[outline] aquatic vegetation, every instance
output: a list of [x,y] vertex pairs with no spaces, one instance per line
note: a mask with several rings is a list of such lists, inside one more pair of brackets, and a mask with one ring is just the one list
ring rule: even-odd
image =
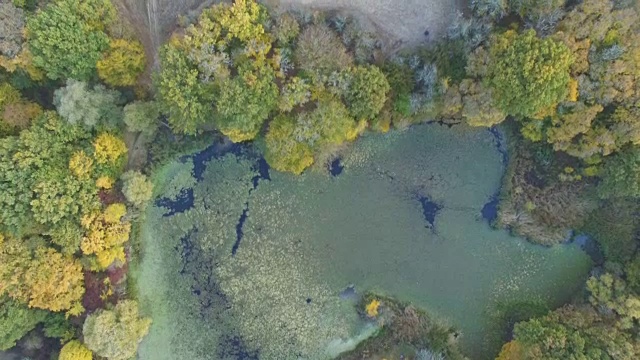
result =
[[[451,340],[450,325],[460,328],[462,348],[472,355],[498,353],[503,329],[495,329],[490,310],[501,300],[535,297],[553,306],[565,301],[581,284],[590,265],[588,258],[572,245],[550,252],[490,228],[480,217],[481,208],[494,195],[502,177],[503,157],[497,150],[497,138],[487,131],[462,127],[450,128],[434,125],[420,125],[410,131],[363,136],[341,158],[342,173],[334,178],[316,171],[296,176],[271,171],[267,182],[251,149],[211,157],[197,182],[191,157],[169,163],[154,176],[155,193],[159,198],[185,191],[193,192],[193,207],[168,217],[162,205],[147,206],[142,232],[144,253],[137,278],[144,312],[153,316],[154,324],[140,351],[141,359],[207,359],[207,353],[228,354],[231,348],[246,354],[258,354],[261,359],[293,359],[301,355],[309,359],[329,359],[337,349],[348,350],[351,345],[373,330],[363,324],[352,304],[338,296],[348,283],[366,290],[376,288],[403,301],[412,301],[415,307],[397,312],[396,321],[405,331],[396,331],[390,341],[407,341],[421,337],[412,325],[419,307],[442,317],[424,325],[439,330],[421,347],[441,352]],[[421,195],[440,205],[431,228],[425,227]],[[384,319],[388,304],[378,309],[378,316]]]

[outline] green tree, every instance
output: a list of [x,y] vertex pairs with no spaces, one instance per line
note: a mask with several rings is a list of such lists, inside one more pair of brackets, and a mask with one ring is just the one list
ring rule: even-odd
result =
[[146,58],[143,47],[138,41],[130,41],[122,39],[112,39],[109,43],[109,48],[104,54],[101,60],[96,63],[98,74],[103,81],[108,84],[114,86],[131,86],[135,84],[140,74],[144,71]]
[[128,201],[136,207],[139,208],[144,208],[153,195],[153,183],[147,179],[147,177],[138,171],[131,171],[131,170],[124,173],[121,178],[123,181],[122,191]]
[[514,331],[515,338],[526,350],[526,355],[523,360],[545,359],[552,360],[580,359],[589,360],[612,359],[634,359],[640,357],[640,350],[635,341],[630,335],[609,323],[595,312],[591,307],[577,308],[565,306],[541,318],[537,318],[516,324]]
[[346,96],[346,101],[352,116],[359,120],[364,119],[370,120],[375,118],[379,113],[383,107],[387,99],[387,95],[390,90],[390,86],[384,74],[378,67],[372,65],[370,66],[359,66],[352,69],[351,72],[352,77],[349,89]]
[[213,90],[211,86],[200,82],[198,69],[183,51],[170,42],[162,48],[160,52],[161,70],[155,78],[156,86],[158,90],[159,105],[162,112],[168,115],[168,121],[175,132],[194,135],[199,131],[201,126],[213,119]]
[[37,118],[30,128],[21,132],[19,136],[11,136],[0,139],[0,229],[18,234],[27,232],[40,224],[52,224],[66,217],[76,216],[82,211],[94,209],[99,205],[95,189],[90,179],[79,179],[69,171],[70,158],[77,149],[90,147],[91,136],[83,127],[73,126],[52,112],[46,112]]
[[66,86],[55,91],[54,96],[54,103],[60,115],[71,124],[82,124],[90,129],[97,127],[102,128],[113,128],[117,127],[122,119],[122,110],[121,106],[122,101],[120,93],[114,90],[109,90],[101,85],[95,85],[91,90],[87,83],[70,79],[67,82]]
[[88,316],[83,327],[83,333],[86,346],[99,356],[104,357],[110,360],[127,360],[136,355],[138,345],[142,339],[148,332],[152,320],[140,317],[138,310],[138,303],[132,300],[122,300],[117,304],[113,310],[100,310]]
[[254,139],[258,134],[264,122],[276,107],[278,102],[278,88],[275,82],[275,73],[270,67],[253,64],[248,64],[238,69],[239,73],[237,77],[224,82],[221,87],[220,94],[216,102],[216,109],[220,117],[217,121],[219,130],[234,142],[240,142]]
[[366,122],[356,123],[343,103],[333,96],[327,95],[322,98],[317,102],[316,107],[313,111],[298,115],[296,125],[293,136],[298,141],[303,142],[315,149],[328,145],[336,145],[356,138],[360,129],[362,123],[366,124]]
[[30,331],[36,327],[36,325],[44,320],[46,316],[46,312],[42,310],[28,308],[26,305],[17,302],[5,296],[0,296],[0,350],[6,350],[16,345],[16,342]]
[[136,132],[140,132],[151,139],[157,132],[159,124],[159,109],[156,102],[152,101],[147,102],[135,101],[135,102],[128,104],[124,107],[124,121],[129,131]]
[[532,29],[518,35],[515,31],[510,30],[493,38],[491,44],[489,73],[487,79],[488,84],[492,87],[495,103],[505,112],[512,115],[527,117],[535,117],[548,108],[554,107],[561,101],[566,98],[569,87],[569,68],[572,62],[571,54],[565,45],[550,38],[542,39],[538,38]]
[[614,155],[610,158],[606,159],[601,176],[602,180],[598,186],[598,193],[601,198],[609,198],[640,197],[640,149],[630,149],[630,150]]
[[94,74],[96,64],[102,53],[108,46],[108,37],[102,30],[104,21],[109,21],[108,17],[100,19],[100,15],[106,14],[104,7],[109,7],[113,9],[109,1],[101,0],[82,1],[78,0],[66,0],[48,3],[44,8],[37,10],[36,14],[27,21],[27,42],[32,55],[34,64],[45,71],[47,77],[54,80],[68,78],[87,80]]
[[296,125],[293,119],[284,115],[278,115],[269,125],[269,129],[265,137],[266,149],[265,158],[271,167],[279,171],[288,172],[299,174],[312,164],[314,160],[313,153],[310,146],[306,143],[297,141],[294,136]]
[[45,235],[49,235],[52,243],[59,246],[63,254],[69,255],[73,255],[80,249],[80,245],[83,235],[82,227],[74,220],[65,219],[55,224]]

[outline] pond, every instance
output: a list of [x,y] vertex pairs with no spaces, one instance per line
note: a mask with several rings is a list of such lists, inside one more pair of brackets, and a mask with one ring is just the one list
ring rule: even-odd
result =
[[[154,176],[158,201],[147,209],[140,234],[144,252],[136,273],[139,295],[143,310],[155,320],[139,351],[139,359],[329,359],[374,332],[376,328],[361,321],[354,310],[353,294],[373,291],[413,303],[438,319],[461,330],[460,345],[472,359],[489,359],[497,354],[506,330],[497,310],[502,305],[522,301],[538,301],[552,308],[565,302],[581,288],[593,263],[576,243],[547,248],[532,245],[501,230],[492,229],[485,218],[499,188],[506,159],[501,133],[459,126],[419,125],[405,131],[368,135],[355,142],[347,152],[325,172],[310,171],[298,177],[269,170],[252,148],[235,148],[224,155],[186,157],[167,165]],[[181,211],[167,208],[172,202],[180,205]]]

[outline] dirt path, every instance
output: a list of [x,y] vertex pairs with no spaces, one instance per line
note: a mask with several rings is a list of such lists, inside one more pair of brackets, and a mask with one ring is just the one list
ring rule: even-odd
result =
[[[466,0],[258,0],[283,11],[303,8],[344,11],[372,23],[380,34],[380,38],[386,40],[390,48],[414,46],[442,37],[458,12],[465,9]],[[204,7],[222,0],[114,0],[122,15],[129,19],[143,43],[148,54],[151,54],[148,69],[157,65],[157,51],[160,45],[165,42],[176,26],[179,15],[195,15]],[[425,30],[429,30],[429,37],[425,36]]]
[[[295,8],[304,7],[327,10],[342,10],[362,15],[375,24],[377,29],[381,30],[392,42],[402,42],[402,46],[415,46],[442,37],[458,12],[465,8],[466,0],[266,0],[265,2],[285,10]],[[425,36],[425,30],[429,30],[429,37]]]

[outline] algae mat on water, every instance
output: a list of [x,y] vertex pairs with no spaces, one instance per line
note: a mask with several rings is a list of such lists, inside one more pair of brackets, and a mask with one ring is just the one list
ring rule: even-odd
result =
[[351,302],[339,299],[339,292],[352,283],[359,292],[371,290],[411,302],[462,331],[461,346],[473,358],[491,358],[499,348],[503,331],[496,317],[496,305],[532,299],[557,307],[581,287],[591,265],[589,258],[574,245],[545,248],[534,246],[505,232],[491,229],[481,215],[482,207],[498,189],[504,166],[496,138],[492,132],[458,126],[451,129],[436,125],[420,125],[403,132],[367,136],[357,141],[342,159],[343,170],[338,177],[312,172],[297,177],[272,171],[268,177],[251,154],[236,152],[214,157],[206,166],[200,182],[193,181],[193,160],[186,158],[168,165],[155,176],[156,190],[164,205],[180,198],[180,190],[194,201],[178,213],[157,205],[148,208],[140,234],[144,251],[136,278],[143,308],[155,319],[150,333],[141,346],[140,359],[328,359],[373,331],[359,321]]

